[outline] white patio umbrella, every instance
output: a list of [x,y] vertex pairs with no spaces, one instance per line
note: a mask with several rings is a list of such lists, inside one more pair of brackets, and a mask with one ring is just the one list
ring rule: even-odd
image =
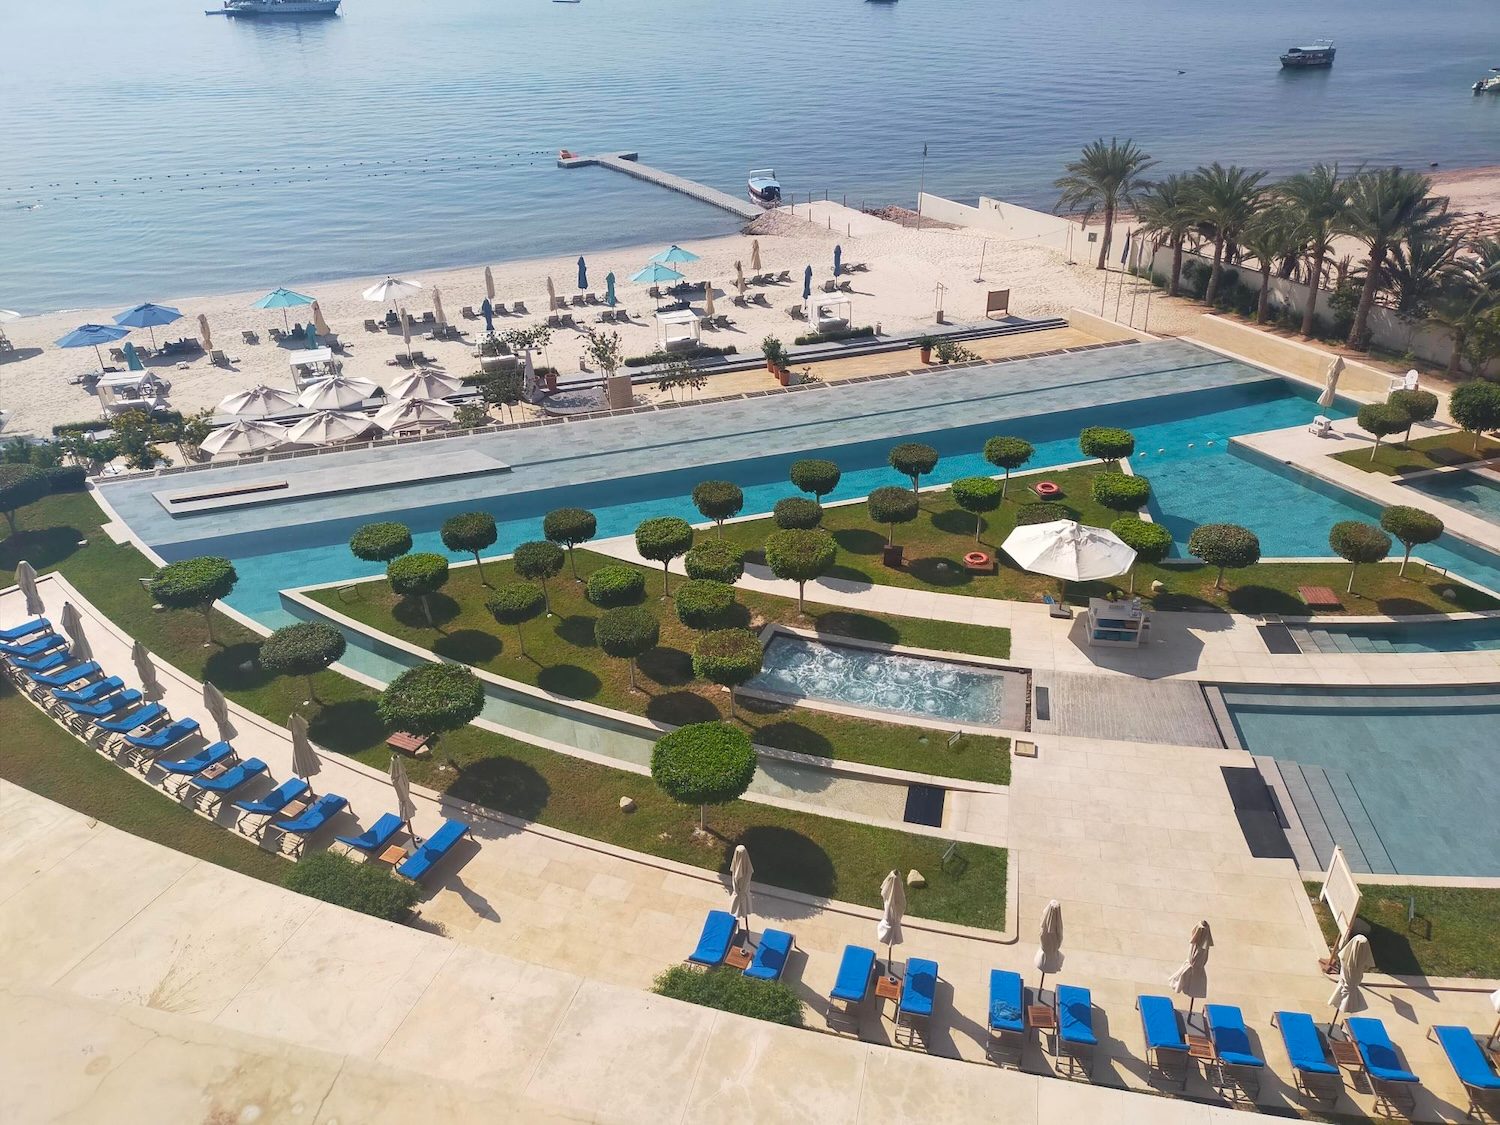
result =
[[220,401],[216,408],[217,413],[240,417],[263,417],[297,408],[298,403],[294,391],[257,384],[248,390],[231,395]]
[[202,345],[205,351],[212,351],[213,349],[211,332],[206,314],[200,314],[198,318],[198,322],[200,330],[200,337]]
[[296,776],[305,780],[321,771],[321,761],[310,739],[306,718],[298,714],[292,714],[289,718],[288,727],[291,735],[292,749],[292,771]]
[[1025,570],[1069,581],[1079,582],[1118,576],[1130,570],[1137,553],[1113,533],[1105,529],[1081,525],[1069,519],[1041,524],[1018,527],[1004,541],[1001,548]]
[[1325,387],[1317,402],[1319,406],[1326,408],[1334,405],[1337,385],[1345,364],[1343,356],[1336,356],[1328,367],[1325,377]]
[[399,315],[402,331],[403,342],[407,348],[409,357],[411,352],[411,319],[409,315],[405,310],[401,310]]
[[144,693],[149,697],[154,698],[160,694],[160,687],[155,666],[149,652],[141,641],[136,640],[132,647],[132,661]]
[[301,444],[334,444],[355,439],[371,428],[371,419],[365,415],[328,410],[321,410],[300,420],[287,429],[287,442]]
[[411,823],[416,813],[415,805],[410,793],[410,783],[402,760],[394,754],[390,762],[389,776],[396,797],[398,808],[397,812],[409,832],[415,838]]
[[22,559],[17,565],[15,573],[17,583],[24,595],[27,613],[34,617],[39,616],[46,610],[38,592],[36,571],[28,561]]
[[383,304],[400,306],[403,302],[424,290],[420,284],[394,277],[388,276],[385,280],[374,285],[362,292],[365,300]]
[[731,863],[731,891],[730,912],[735,918],[744,920],[745,931],[749,931],[749,918],[752,908],[751,882],[753,877],[753,867],[747,848],[742,844],[736,846]]
[[[1500,1041],[1500,1018],[1497,1018],[1496,1026],[1489,1039],[1489,1045],[1492,1052],[1496,1047],[1497,1041]],[[1499,1017],[1500,1015],[1500,988],[1490,995],[1491,1004]]]
[[1059,972],[1064,960],[1061,950],[1063,939],[1063,923],[1060,903],[1054,899],[1049,902],[1042,917],[1039,930],[1039,947],[1034,958],[1034,964],[1041,972],[1041,980],[1038,990],[1039,995],[1047,974]]
[[439,327],[446,328],[447,322],[441,301],[441,293],[435,286],[432,291],[432,298],[435,318]]
[[1352,938],[1339,952],[1339,976],[1328,1004],[1335,1009],[1335,1016],[1329,1026],[1330,1032],[1341,1014],[1345,1016],[1363,1011],[1367,1006],[1362,991],[1361,984],[1364,973],[1373,967],[1374,963],[1368,939],[1362,933]]
[[894,945],[902,941],[901,924],[906,906],[905,885],[898,871],[891,870],[881,884],[882,914],[877,927],[877,941],[887,944],[887,974],[890,975],[890,964]]
[[373,419],[374,424],[385,430],[389,430],[415,426],[447,424],[452,421],[455,413],[455,407],[441,401],[419,398],[397,400],[377,413]]
[[319,336],[328,336],[332,334],[330,329],[323,315],[319,301],[313,300],[312,307],[313,322],[315,330]]
[[240,419],[211,433],[201,442],[200,449],[212,455],[258,453],[275,447],[287,441],[287,427],[266,421]]
[[492,271],[490,267],[486,266],[484,270],[484,279],[487,296],[490,300],[494,299],[496,295],[495,285]]
[[549,301],[549,312],[555,311],[557,306],[557,302],[555,286],[552,278],[549,275],[546,279],[546,285]]
[[419,398],[424,399],[441,399],[458,393],[460,389],[459,384],[438,373],[429,371],[419,371],[402,376],[391,388],[391,393],[394,398],[401,399]]
[[1205,998],[1207,985],[1206,966],[1213,940],[1209,924],[1206,920],[1197,924],[1191,932],[1188,956],[1182,966],[1167,981],[1173,992],[1190,997],[1189,1016],[1191,1016],[1196,999]]
[[738,293],[742,298],[747,288],[747,283],[744,276],[743,267],[741,262],[737,260],[735,264],[736,277],[735,284]]
[[221,739],[229,740],[236,732],[230,720],[228,705],[223,695],[213,683],[205,681],[202,690],[202,696],[205,708],[216,724]]
[[83,630],[81,618],[77,609],[70,601],[66,601],[60,615],[60,623],[69,640],[70,654],[79,661],[86,661],[92,659],[90,648]]
[[752,244],[751,269],[758,272],[762,269],[762,265],[759,242],[758,239],[753,239]]
[[705,282],[704,313],[705,317],[714,315],[714,290],[712,281],[710,280]]
[[298,396],[297,402],[302,407],[319,410],[339,410],[360,405],[377,392],[378,384],[368,379],[338,374],[308,384]]

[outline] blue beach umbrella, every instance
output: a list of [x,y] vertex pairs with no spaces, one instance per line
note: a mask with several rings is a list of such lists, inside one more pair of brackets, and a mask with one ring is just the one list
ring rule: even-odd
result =
[[[115,324],[134,328],[145,327],[150,330],[157,326],[164,325],[180,319],[182,315],[178,309],[154,304],[148,302],[133,307],[117,315],[114,319]],[[150,333],[153,350],[155,346],[153,330]]]
[[314,298],[285,288],[277,288],[264,296],[251,306],[258,309],[282,309],[284,318],[284,324],[289,332],[289,320],[285,310],[292,307],[299,307],[313,304]]
[[95,349],[101,368],[105,365],[98,348],[99,344],[110,343],[127,335],[130,329],[114,325],[85,324],[80,326],[57,340],[56,345],[63,348],[75,348],[91,346]]
[[588,283],[587,266],[584,256],[579,256],[577,263],[577,286],[580,291],[588,290]]
[[480,307],[480,313],[485,322],[486,332],[493,332],[493,323],[494,309],[490,299],[487,297],[482,303]]
[[616,279],[614,274],[611,270],[606,276],[606,286],[605,303],[611,307],[615,306],[617,302],[615,291]]
[[833,254],[833,273],[835,277],[840,276],[842,271],[842,252],[841,243],[835,246]]
[[674,264],[690,262],[699,260],[700,256],[684,249],[674,244],[667,249],[653,256],[647,261]]
[[812,266],[808,265],[805,269],[804,274],[804,280],[802,297],[806,301],[811,295],[813,271]]

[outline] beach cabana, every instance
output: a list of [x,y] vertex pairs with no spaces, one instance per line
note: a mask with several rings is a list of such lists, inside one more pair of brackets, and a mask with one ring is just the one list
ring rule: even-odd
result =
[[684,350],[695,346],[700,343],[699,316],[689,308],[665,312],[655,313],[659,346],[662,351]]
[[852,326],[852,303],[848,298],[832,296],[807,298],[805,308],[806,318],[810,328],[818,332],[827,332],[836,331]]
[[133,307],[115,316],[115,324],[133,328],[146,327],[149,333],[153,350],[155,350],[154,327],[171,323],[181,318],[182,313],[177,309],[147,302]]
[[279,309],[283,311],[284,325],[289,333],[290,330],[289,320],[286,310],[293,307],[303,307],[314,303],[314,298],[285,288],[278,288],[268,293],[254,303],[252,307],[258,309]]
[[321,347],[291,353],[288,361],[294,381],[299,390],[311,384],[328,379],[338,371],[340,365],[330,347]]
[[98,350],[99,345],[113,342],[128,335],[130,329],[116,325],[84,324],[55,341],[58,347],[67,348],[93,347],[101,369],[105,366],[102,355]]

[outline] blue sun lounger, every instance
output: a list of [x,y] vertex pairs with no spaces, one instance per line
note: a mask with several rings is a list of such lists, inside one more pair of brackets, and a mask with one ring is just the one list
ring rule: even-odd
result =
[[1305,1095],[1324,1100],[1337,1097],[1342,1087],[1338,1068],[1329,1060],[1320,1029],[1312,1017],[1305,1012],[1277,1011],[1272,1015],[1272,1023],[1279,1031],[1290,1063],[1293,1068],[1297,1089]]
[[310,786],[306,780],[294,777],[288,780],[263,797],[255,800],[242,800],[234,802],[234,807],[249,815],[274,816],[279,813],[300,796],[309,791]]
[[119,717],[101,721],[95,724],[98,729],[107,733],[123,735],[155,721],[167,715],[167,709],[159,703],[153,702]]
[[167,773],[190,776],[195,775],[233,756],[234,752],[229,742],[219,741],[186,758],[174,760],[156,760],[155,765]]
[[1496,1108],[1500,1103],[1500,1080],[1473,1034],[1467,1027],[1446,1025],[1429,1028],[1429,1039],[1435,1038],[1442,1047],[1458,1079],[1465,1089],[1470,1099],[1468,1115],[1477,1121],[1482,1113],[1488,1113],[1492,1119],[1497,1116]]
[[45,617],[36,617],[17,626],[6,629],[0,629],[0,643],[14,644],[36,633],[52,630],[50,622]]
[[780,979],[795,943],[794,935],[777,929],[766,929],[762,935],[751,964],[744,970],[743,975],[754,979],[774,981]]
[[897,1029],[904,1024],[911,1032],[909,1043],[915,1039],[918,1026],[925,1027],[933,1012],[938,976],[938,963],[930,959],[908,958],[896,1014]]
[[712,967],[722,963],[737,933],[737,921],[732,914],[721,910],[710,910],[706,917],[697,947],[687,958],[687,962]]
[[1348,1017],[1345,1022],[1345,1028],[1358,1049],[1371,1085],[1379,1100],[1388,1104],[1404,1106],[1409,1109],[1415,1104],[1415,1088],[1421,1083],[1416,1075],[1402,1065],[1400,1057],[1381,1020],[1373,1017]]
[[1024,1011],[1024,986],[1020,974],[1012,971],[991,969],[989,981],[989,1004],[987,1025],[990,1047],[1023,1049],[1025,1032]]
[[370,829],[359,835],[344,835],[336,836],[336,841],[367,855],[373,854],[383,848],[396,834],[402,826],[403,822],[398,814],[387,813],[382,815]]
[[1158,995],[1139,995],[1136,1006],[1139,1013],[1145,1045],[1148,1074],[1156,1074],[1185,1088],[1189,1076],[1188,1049],[1179,1017],[1172,999]]
[[237,764],[215,778],[209,779],[198,776],[188,779],[185,787],[197,790],[195,797],[209,796],[220,799],[248,781],[267,771],[267,764],[261,760],[253,757]]
[[397,873],[414,881],[418,881],[430,871],[432,867],[451,851],[469,831],[469,826],[463,822],[446,818],[443,825],[417,848],[415,852],[397,867]]
[[292,842],[291,855],[299,856],[310,838],[348,805],[347,799],[337,794],[325,794],[312,803],[306,810],[293,819],[274,822],[274,827],[284,833]]
[[65,646],[60,648],[56,648],[40,656],[31,658],[9,657],[9,663],[25,672],[45,672],[55,669],[73,659],[70,650]]
[[1251,1099],[1257,1096],[1265,1061],[1254,1053],[1241,1009],[1235,1005],[1207,1004],[1203,1010],[1222,1075],[1230,1080]]
[[140,691],[133,689],[129,689],[96,703],[64,703],[77,716],[90,719],[106,718],[119,713],[141,701],[142,697]]
[[1058,1025],[1057,1040],[1059,1054],[1068,1058],[1075,1068],[1080,1065],[1091,1079],[1092,1063],[1098,1040],[1093,1028],[1091,992],[1088,988],[1077,986],[1059,985],[1054,994],[1054,999]]
[[848,944],[843,952],[834,987],[829,994],[830,1003],[828,1013],[830,1019],[857,1020],[857,1008],[865,1002],[868,997],[876,966],[876,953],[869,948]]
[[0,643],[0,652],[10,657],[29,658],[35,657],[66,644],[63,637],[53,632],[48,632],[32,638],[12,643]]
[[79,689],[53,691],[53,698],[64,703],[89,703],[98,701],[124,688],[124,682],[118,677],[109,677],[89,684]]
[[177,720],[162,728],[145,735],[127,734],[125,740],[133,748],[147,752],[161,752],[199,730],[199,723],[192,717]]
[[[37,671],[26,671],[28,678],[34,683],[47,688],[66,688],[69,684],[103,671],[97,662],[89,661],[69,665],[55,670]],[[67,653],[57,653],[57,663],[65,663],[68,657]]]

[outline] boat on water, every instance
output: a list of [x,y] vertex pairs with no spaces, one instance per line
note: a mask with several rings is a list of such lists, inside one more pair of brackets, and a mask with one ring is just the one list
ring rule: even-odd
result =
[[1493,74],[1478,80],[1473,84],[1472,89],[1475,94],[1487,93],[1500,94],[1500,66],[1490,68]]
[[205,14],[217,14],[234,17],[282,17],[329,16],[337,14],[342,0],[223,0],[221,8],[205,9]]
[[1333,66],[1336,50],[1332,39],[1321,39],[1307,45],[1291,47],[1280,56],[1281,67],[1290,69],[1311,68],[1327,68]]
[[773,169],[759,169],[749,171],[748,182],[748,192],[751,200],[764,206],[777,206],[781,200],[781,188]]

